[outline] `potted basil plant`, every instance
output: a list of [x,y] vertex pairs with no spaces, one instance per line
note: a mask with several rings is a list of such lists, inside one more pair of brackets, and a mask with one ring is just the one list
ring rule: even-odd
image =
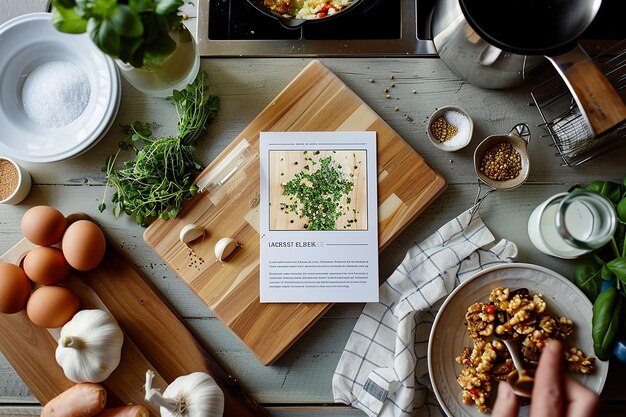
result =
[[100,50],[114,58],[124,77],[137,89],[153,96],[169,96],[174,89],[181,90],[196,77],[200,63],[199,55],[194,39],[182,22],[182,15],[178,9],[184,4],[184,0],[51,0],[55,10],[51,21],[56,29],[65,33],[87,33]]

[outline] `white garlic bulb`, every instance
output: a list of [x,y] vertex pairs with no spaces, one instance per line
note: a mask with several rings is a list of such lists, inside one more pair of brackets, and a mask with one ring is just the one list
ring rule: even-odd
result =
[[145,399],[155,404],[160,406],[160,411],[161,417],[222,417],[224,410],[224,396],[221,389],[210,375],[202,372],[196,372],[183,376],[179,377],[170,384],[162,394],[157,390],[152,388],[152,381],[154,377],[154,371],[148,370],[146,374],[145,393]]
[[67,378],[76,383],[87,382],[97,383],[105,381],[120,363],[124,334],[111,314],[103,310],[83,310],[76,313],[71,320],[62,327],[58,344],[55,354],[56,361],[62,368]]
[[221,238],[215,245],[214,249],[216,258],[218,261],[222,261],[226,259],[236,249],[238,245],[235,239],[229,238]]
[[205,236],[205,229],[202,227],[192,223],[184,226],[181,230],[179,234],[179,238],[185,245]]

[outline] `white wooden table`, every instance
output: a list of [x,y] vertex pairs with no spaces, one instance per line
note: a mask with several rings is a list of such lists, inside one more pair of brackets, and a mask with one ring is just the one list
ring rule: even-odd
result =
[[[413,223],[380,255],[380,278],[385,279],[401,261],[407,249],[474,203],[477,185],[472,162],[472,152],[477,143],[487,135],[506,132],[520,121],[530,124],[533,137],[529,147],[532,166],[529,181],[514,191],[491,193],[480,209],[481,217],[497,238],[505,238],[518,244],[520,262],[530,262],[550,268],[566,276],[571,276],[573,263],[545,256],[533,247],[526,232],[527,220],[533,208],[553,194],[566,190],[573,184],[595,180],[621,180],[626,173],[624,162],[626,148],[576,168],[562,167],[547,138],[541,139],[540,115],[530,103],[529,91],[533,84],[507,91],[486,91],[465,83],[452,75],[439,59],[361,59],[342,58],[321,60],[376,111],[439,172],[447,179],[449,186],[445,193]],[[126,217],[115,220],[110,212],[99,213],[97,207],[103,192],[104,175],[100,170],[107,155],[114,153],[123,134],[117,126],[137,120],[159,122],[161,133],[175,132],[176,116],[169,102],[144,96],[124,82],[121,105],[115,125],[100,143],[84,155],[64,162],[48,164],[24,164],[31,172],[34,183],[31,194],[18,206],[0,205],[0,251],[4,252],[21,239],[20,218],[29,207],[42,204],[53,206],[65,213],[82,211],[95,218],[113,240],[160,291],[201,340],[259,402],[275,416],[364,416],[360,411],[333,403],[331,384],[332,373],[363,305],[336,305],[272,366],[262,366],[247,350],[204,306],[142,240],[143,230]],[[208,164],[307,63],[309,59],[203,59],[202,67],[210,76],[211,91],[221,97],[221,109],[218,118],[196,150],[200,160]],[[433,147],[426,136],[426,122],[432,111],[444,105],[457,105],[467,110],[476,123],[471,145],[457,153],[446,153]],[[0,414],[37,415],[39,404],[4,358],[0,356]],[[626,415],[623,376],[626,366],[613,361],[603,396],[603,416]],[[22,13],[46,10],[46,2],[42,0],[3,0],[0,10],[0,23]],[[386,100],[384,90],[392,74],[395,78],[394,100]],[[192,23],[195,15],[195,7],[188,5]]]

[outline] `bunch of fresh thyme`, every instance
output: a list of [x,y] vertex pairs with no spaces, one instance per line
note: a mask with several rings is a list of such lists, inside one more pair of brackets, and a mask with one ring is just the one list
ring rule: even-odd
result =
[[[208,88],[205,84],[207,75],[201,70],[197,78],[182,91],[175,90],[168,100],[174,103],[178,114],[178,135],[156,139],[152,138],[152,130],[149,124],[136,121],[123,128],[128,135],[120,144],[117,153],[108,157],[102,171],[106,173],[107,179],[102,203],[98,207],[101,213],[106,207],[105,200],[108,187],[112,186],[117,189],[112,198],[114,216],[118,217],[122,212],[134,216],[138,224],[145,227],[150,221],[159,216],[164,219],[175,218],[181,210],[183,201],[192,197],[199,190],[193,182],[195,175],[202,167],[193,157],[193,147],[197,140],[217,114],[219,107],[219,98],[208,93]],[[124,161],[122,167],[117,168],[116,164],[121,152],[131,150],[136,154],[134,160]]]

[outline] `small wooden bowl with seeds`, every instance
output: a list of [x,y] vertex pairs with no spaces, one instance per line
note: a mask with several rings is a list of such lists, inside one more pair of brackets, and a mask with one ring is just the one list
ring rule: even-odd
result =
[[476,148],[474,152],[474,168],[479,179],[484,183],[497,190],[506,190],[516,188],[525,182],[528,177],[530,169],[528,154],[528,145],[530,141],[530,131],[527,124],[518,124],[512,128],[510,132],[504,135],[491,135],[484,139]]
[[433,145],[442,150],[450,152],[460,150],[469,144],[473,133],[473,122],[470,116],[463,109],[453,106],[445,106],[435,111],[431,116],[427,124],[428,137]]

